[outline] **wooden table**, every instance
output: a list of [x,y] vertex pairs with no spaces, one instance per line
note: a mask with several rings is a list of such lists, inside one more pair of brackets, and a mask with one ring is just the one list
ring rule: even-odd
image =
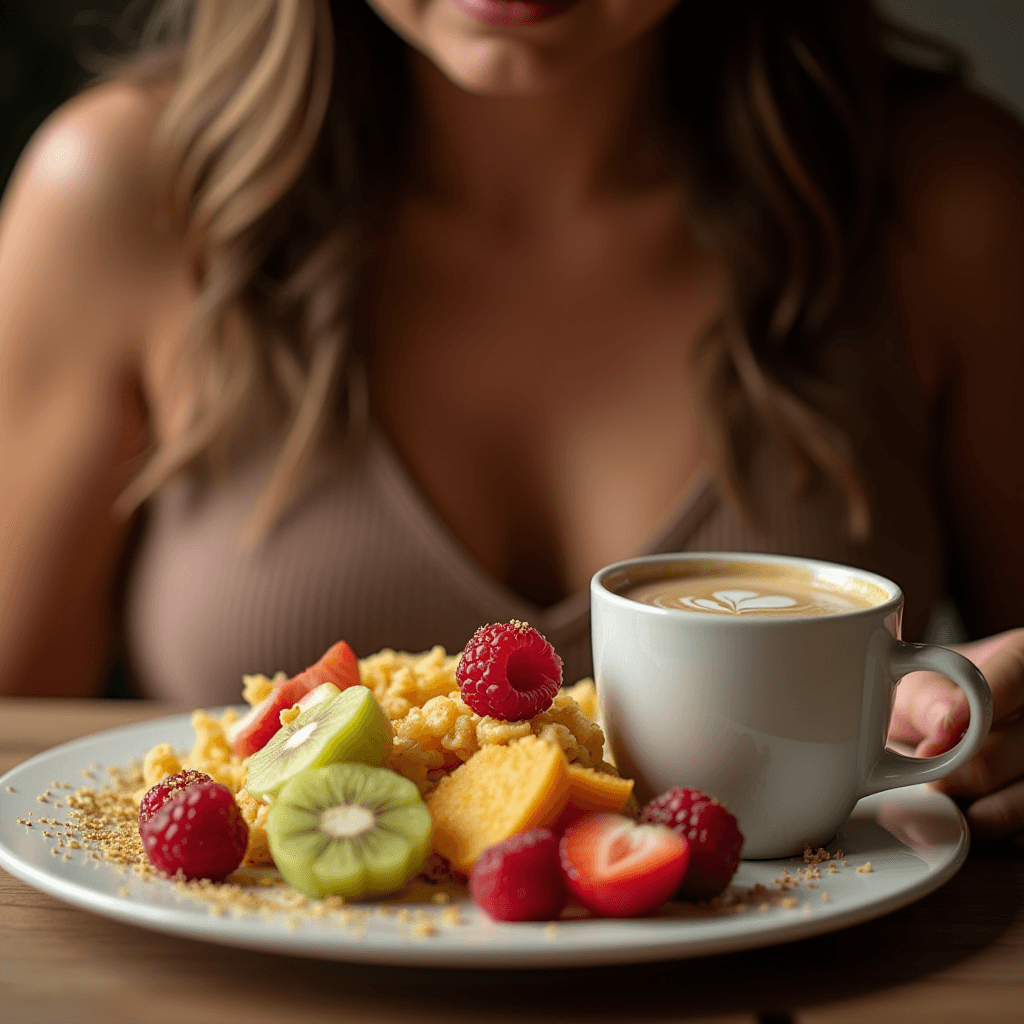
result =
[[[821,937],[745,953],[629,967],[518,972],[405,969],[313,961],[221,947],[145,931],[66,906],[0,871],[0,1019],[6,1024],[116,1024],[145,1021],[160,1024],[260,1024],[273,1021],[434,1022],[657,1022],[705,1020],[769,1024],[999,1022],[1024,1023],[1024,858],[1005,846],[973,850],[964,868],[946,886],[915,904],[879,920]],[[144,702],[0,699],[0,775],[30,755],[81,735],[170,713],[176,709]]]

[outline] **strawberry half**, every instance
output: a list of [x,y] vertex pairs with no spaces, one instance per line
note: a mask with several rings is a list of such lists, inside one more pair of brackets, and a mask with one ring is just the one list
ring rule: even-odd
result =
[[342,691],[361,682],[358,660],[354,652],[347,642],[339,641],[329,648],[317,662],[294,677],[295,680],[304,680],[307,685],[307,692],[316,686],[326,682],[332,683]]
[[569,825],[561,839],[559,849],[562,871],[570,891],[592,912],[606,917],[634,917],[652,911],[667,901],[679,886],[689,864],[690,849],[686,839],[666,826],[658,824],[639,824],[621,814],[589,813]]
[[341,641],[331,647],[318,662],[293,677],[278,684],[264,700],[254,706],[227,730],[227,734],[235,754],[246,758],[264,747],[281,726],[280,713],[298,703],[308,694],[324,683],[332,683],[340,691],[360,683],[358,660],[347,642]]

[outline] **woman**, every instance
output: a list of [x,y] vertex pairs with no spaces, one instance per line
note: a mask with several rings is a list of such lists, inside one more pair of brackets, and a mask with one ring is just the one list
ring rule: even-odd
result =
[[[369,6],[320,0],[205,0],[165,4],[156,35],[173,41],[58,111],[29,147],[5,199],[0,226],[0,439],[4,465],[0,685],[9,691],[95,693],[120,622],[140,692],[201,704],[234,699],[241,671],[301,668],[342,635],[363,654],[382,646],[458,648],[481,621],[526,617],[556,642],[571,678],[588,671],[587,580],[599,566],[636,553],[685,547],[779,550],[862,564],[896,578],[908,594],[906,636],[919,636],[946,581],[962,603],[972,635],[996,634],[969,649],[992,683],[998,724],[981,756],[944,786],[966,798],[979,836],[1024,834],[1024,632],[1000,633],[1024,621],[1020,523],[1024,486],[1012,467],[1024,441],[1021,271],[1024,266],[1021,131],[1008,117],[964,92],[954,71],[912,71],[882,47],[913,43],[884,30],[867,2],[691,5],[662,0],[373,0]],[[930,753],[949,747],[963,728],[967,706],[947,681],[923,675],[902,684],[892,735]]]

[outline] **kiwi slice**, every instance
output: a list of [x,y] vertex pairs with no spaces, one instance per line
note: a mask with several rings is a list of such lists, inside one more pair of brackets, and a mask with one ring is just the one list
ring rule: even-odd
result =
[[277,868],[288,883],[301,892],[317,898],[334,895],[350,900],[369,895],[381,895],[399,889],[415,876],[431,852],[432,818],[413,782],[387,769],[352,763],[302,770],[283,788],[268,812],[266,826],[270,850]]
[[252,755],[248,765],[246,788],[253,795],[263,799],[276,796],[284,785],[299,772],[307,768],[343,762],[356,762],[377,766],[384,765],[392,746],[391,724],[367,687],[357,684],[307,708],[290,723],[280,728],[263,748]]

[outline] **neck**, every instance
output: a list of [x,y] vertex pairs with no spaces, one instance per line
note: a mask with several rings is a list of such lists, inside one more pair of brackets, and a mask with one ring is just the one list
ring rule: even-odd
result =
[[665,119],[657,101],[657,84],[652,69],[657,67],[658,39],[651,33],[560,85],[537,95],[484,96],[471,93],[450,82],[425,56],[414,53],[413,76],[417,96],[416,185],[435,200],[491,216],[544,221],[560,219],[601,198],[662,184],[670,176],[667,155]]

